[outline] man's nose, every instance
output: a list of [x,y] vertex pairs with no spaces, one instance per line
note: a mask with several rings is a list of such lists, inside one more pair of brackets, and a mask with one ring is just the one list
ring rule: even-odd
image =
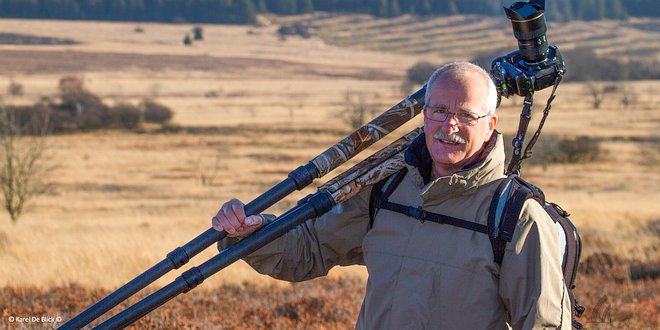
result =
[[449,113],[448,117],[446,119],[443,123],[442,127],[445,132],[448,132],[453,133],[453,132],[458,130],[457,128],[459,124],[459,122],[456,116],[457,115],[453,113]]

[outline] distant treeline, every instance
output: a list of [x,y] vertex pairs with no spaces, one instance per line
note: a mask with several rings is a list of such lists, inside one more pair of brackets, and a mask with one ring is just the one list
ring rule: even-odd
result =
[[[0,0],[0,17],[16,18],[65,19],[134,21],[180,22],[251,24],[256,21],[256,15],[260,13],[273,13],[283,15],[310,13],[316,11],[371,14],[378,17],[396,17],[404,14],[425,15],[479,14],[486,15],[502,15],[500,1],[490,0],[185,0]],[[630,16],[660,16],[660,0],[547,0],[546,11],[552,21],[612,19],[623,19]]]

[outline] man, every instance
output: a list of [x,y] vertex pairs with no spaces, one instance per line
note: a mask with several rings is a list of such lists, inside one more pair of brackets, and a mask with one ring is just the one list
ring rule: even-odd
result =
[[[324,275],[335,265],[365,264],[369,274],[366,292],[356,329],[492,329],[571,328],[570,298],[563,282],[558,235],[553,222],[538,203],[530,200],[525,204],[512,241],[508,243],[501,266],[494,262],[492,247],[487,234],[455,226],[427,221],[423,223],[403,214],[384,209],[379,209],[372,226],[369,222],[369,199],[371,191],[365,191],[321,217],[307,222],[246,258],[247,262],[259,272],[290,281],[301,281]],[[407,172],[388,201],[485,225],[491,199],[504,171],[504,154],[502,136],[494,129],[497,123],[495,86],[486,72],[472,63],[459,62],[446,65],[436,71],[428,81],[424,112],[424,133],[415,140],[405,153]],[[245,217],[241,201],[233,200],[224,204],[212,221],[213,228],[227,231],[229,237],[241,238],[263,225],[267,219],[263,216]]]

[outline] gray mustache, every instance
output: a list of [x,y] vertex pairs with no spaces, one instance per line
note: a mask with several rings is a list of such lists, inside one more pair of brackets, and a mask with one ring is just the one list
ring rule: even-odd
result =
[[461,144],[465,144],[466,142],[464,138],[456,134],[453,134],[447,135],[443,133],[445,132],[439,131],[433,135],[435,139],[442,140],[448,142]]

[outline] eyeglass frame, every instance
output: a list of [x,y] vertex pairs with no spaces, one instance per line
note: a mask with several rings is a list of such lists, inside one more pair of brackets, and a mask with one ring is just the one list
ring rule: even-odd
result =
[[[486,117],[493,115],[489,113],[481,116],[475,113],[467,111],[455,112],[446,111],[445,118],[444,120],[440,120],[431,118],[431,116],[427,114],[427,110],[435,108],[437,109],[445,108],[441,106],[430,106],[424,105],[424,111],[426,115],[425,117],[432,121],[444,123],[449,119],[450,115],[456,119],[457,123],[468,126],[473,126],[477,125],[479,120]],[[462,122],[458,115],[460,114],[465,114],[469,115],[469,122]]]

